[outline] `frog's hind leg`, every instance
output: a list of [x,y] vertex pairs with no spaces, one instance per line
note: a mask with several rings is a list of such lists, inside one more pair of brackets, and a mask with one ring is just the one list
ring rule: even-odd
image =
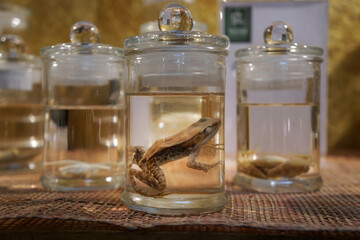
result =
[[[134,190],[138,193],[142,195],[149,196],[156,196],[161,195],[166,187],[166,179],[164,174],[160,167],[155,164],[148,166],[148,170],[146,171],[141,171],[134,169],[130,169],[129,174],[129,179],[132,186]],[[145,184],[151,188],[152,189],[147,189],[142,186],[139,186],[136,181],[135,178],[136,178],[141,182]]]
[[207,164],[201,163],[196,161],[196,157],[198,156],[199,152],[199,150],[198,150],[191,152],[187,161],[187,167],[198,170],[202,170],[202,171],[206,172],[210,169],[214,167],[220,163],[220,161],[217,162],[213,164]]

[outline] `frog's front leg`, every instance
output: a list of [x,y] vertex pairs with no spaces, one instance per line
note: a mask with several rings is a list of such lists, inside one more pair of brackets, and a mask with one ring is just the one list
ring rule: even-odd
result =
[[[129,179],[132,186],[134,190],[138,193],[142,195],[149,196],[156,196],[162,194],[162,193],[166,187],[166,179],[164,174],[160,167],[155,163],[151,164],[148,164],[147,169],[138,170],[134,169],[130,169],[129,174]],[[138,185],[135,180],[136,177],[138,180],[152,188],[151,190]]]
[[187,167],[198,170],[202,170],[202,171],[206,172],[210,169],[214,167],[220,163],[220,161],[217,162],[213,164],[207,164],[201,163],[196,161],[196,157],[197,157],[200,151],[201,150],[197,149],[195,150],[189,154],[189,157],[187,161]]

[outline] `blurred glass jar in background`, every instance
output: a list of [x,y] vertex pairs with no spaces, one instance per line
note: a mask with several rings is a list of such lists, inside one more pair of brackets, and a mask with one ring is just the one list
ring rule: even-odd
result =
[[21,170],[36,170],[40,163],[43,144],[43,121],[42,88],[42,66],[39,59],[31,55],[24,54],[24,42],[20,37],[13,35],[2,35],[0,41],[0,170],[4,170],[8,173],[18,172]]
[[25,29],[27,26],[27,19],[30,14],[29,10],[14,4],[4,3],[0,3],[0,34],[4,33],[9,30],[13,31],[13,30],[17,31]]
[[319,174],[319,103],[320,65],[322,61],[321,56],[323,52],[321,48],[309,46],[292,42],[293,34],[290,26],[283,22],[275,22],[266,29],[264,33],[265,45],[245,49],[241,49],[236,52],[237,62],[237,105],[238,145],[237,160],[238,172],[234,180],[236,184],[248,189],[264,192],[305,192],[319,190],[322,185],[322,180]]
[[123,184],[124,174],[124,149],[125,145],[124,132],[125,111],[124,90],[124,64],[123,49],[97,43],[99,39],[99,34],[95,25],[87,22],[78,22],[73,25],[70,34],[71,43],[60,44],[42,49],[41,53],[44,65],[46,106],[45,138],[42,183],[45,187],[57,190],[70,190],[116,188]]

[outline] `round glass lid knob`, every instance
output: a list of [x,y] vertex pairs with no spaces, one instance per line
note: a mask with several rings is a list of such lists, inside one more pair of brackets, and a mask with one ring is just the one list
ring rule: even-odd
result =
[[179,4],[169,4],[162,9],[159,15],[158,21],[159,29],[162,31],[191,31],[193,26],[193,20],[190,11],[185,7]]
[[10,35],[5,35],[1,36],[0,41],[0,51],[7,54],[10,58],[20,56],[23,52],[24,54],[25,44],[22,38],[18,36],[8,34]]
[[70,33],[70,37],[71,43],[89,43],[94,44],[99,42],[100,35],[99,34],[98,28],[93,24],[89,22],[83,21],[74,24],[71,28]]
[[293,33],[291,28],[287,23],[280,21],[273,23],[265,29],[264,34],[264,40],[266,44],[276,44],[289,43],[293,41]]

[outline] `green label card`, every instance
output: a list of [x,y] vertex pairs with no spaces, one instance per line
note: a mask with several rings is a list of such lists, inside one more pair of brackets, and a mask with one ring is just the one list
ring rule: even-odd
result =
[[225,33],[229,38],[231,42],[250,42],[251,30],[251,7],[226,7],[225,10]]

